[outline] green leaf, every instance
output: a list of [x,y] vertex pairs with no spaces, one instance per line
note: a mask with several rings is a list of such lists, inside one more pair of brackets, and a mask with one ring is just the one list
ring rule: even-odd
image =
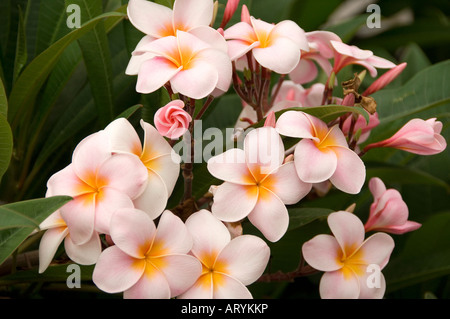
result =
[[325,208],[306,207],[304,208],[289,208],[288,206],[288,210],[290,218],[288,231],[302,227],[307,224],[315,220],[320,219],[325,219],[329,214],[333,212],[333,210]]
[[386,278],[388,292],[416,284],[434,278],[450,274],[450,247],[448,243],[450,242],[450,233],[448,230],[450,226],[450,211],[436,214],[424,222],[421,228],[411,233],[402,250],[395,258],[389,262],[383,272]]
[[[113,76],[111,58],[107,36],[105,27],[103,23],[99,23],[88,33],[79,38],[78,40],[82,53],[92,93],[97,109],[101,125],[106,126],[114,117],[114,103]],[[90,20],[102,13],[102,0],[96,0],[91,1],[81,0],[67,0],[65,4],[76,4],[80,6],[80,14],[83,19]]]
[[7,117],[8,107],[8,102],[6,94],[4,85],[2,80],[0,78],[0,114],[4,116],[5,117]]
[[[53,197],[36,199],[7,204],[0,206],[0,212],[2,223],[7,229],[0,230],[0,264],[2,264],[20,245],[33,231],[36,228],[30,227],[33,225],[38,225],[52,213],[71,200],[71,197],[63,196],[57,196]],[[11,226],[15,223],[20,223],[20,219],[23,227],[9,228],[8,225]]]
[[115,118],[126,118],[128,119],[139,110],[142,109],[143,105],[142,104],[138,104],[133,106],[132,106],[124,111],[118,116]]
[[34,59],[24,70],[16,82],[11,92],[9,100],[9,117],[13,127],[18,119],[18,117],[27,107],[31,108],[38,93],[58,59],[67,46],[94,28],[94,26],[105,18],[116,17],[123,17],[123,13],[111,12],[100,15],[81,26],[81,28],[74,30],[56,42]]
[[13,84],[26,64],[28,58],[27,51],[26,29],[23,15],[22,11],[19,6],[19,16],[18,33],[16,47],[16,52],[14,64],[13,75]]
[[13,136],[8,122],[3,114],[0,114],[0,182],[3,175],[8,168],[11,159],[13,144]]

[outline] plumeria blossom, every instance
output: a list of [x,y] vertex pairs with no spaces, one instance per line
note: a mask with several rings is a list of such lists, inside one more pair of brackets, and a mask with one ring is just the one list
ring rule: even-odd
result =
[[443,126],[441,122],[436,120],[436,118],[431,118],[427,120],[417,119],[413,119],[408,122],[398,131],[391,137],[385,140],[367,145],[364,149],[365,152],[373,148],[384,147],[394,148],[420,155],[433,155],[441,152],[446,148],[447,143],[444,137],[440,134]]
[[[138,66],[132,68],[137,71],[138,77],[136,86],[136,90],[141,93],[150,93],[155,91],[169,82],[172,90],[177,93],[196,99],[201,99],[211,94],[217,96],[227,91],[230,85],[232,71],[231,62],[228,56],[224,50],[202,40],[191,33],[177,30],[175,35],[168,36],[152,41],[143,43],[135,50],[135,54],[141,54],[152,53]],[[219,34],[222,45],[226,46],[225,39]]]
[[170,102],[166,105],[162,107],[155,113],[154,118],[155,127],[161,135],[165,136],[171,139],[175,139],[183,135],[188,129],[189,123],[193,120],[189,113],[184,110],[184,102],[180,100],[175,100]]
[[107,133],[103,130],[86,137],[78,144],[73,153],[72,162],[65,168],[51,176],[47,184],[49,194],[54,196],[65,195],[73,197],[71,201],[64,205],[60,210],[61,215],[68,227],[71,238],[75,244],[80,245],[87,243],[92,237],[95,232],[108,234],[110,218],[115,209],[133,207],[133,200],[142,194],[147,184],[147,170],[140,160],[135,155],[121,154],[112,155],[110,142]]
[[169,211],[165,211],[161,216],[157,228],[152,220],[146,213],[136,209],[120,209],[115,212],[111,220],[111,238],[115,245],[106,248],[100,256],[93,272],[93,280],[99,289],[109,293],[124,292],[124,299],[166,299],[174,297],[184,292],[195,282],[200,275],[202,268],[200,262],[194,257],[188,255],[193,243],[192,238],[181,219]]
[[364,183],[366,174],[364,163],[356,153],[349,149],[346,139],[344,135],[337,125],[330,128],[321,120],[304,112],[294,111],[287,111],[278,118],[276,129],[280,134],[297,138],[302,138],[295,147],[294,156],[294,161],[297,172],[301,180],[307,183],[320,183],[329,179],[334,186],[340,190],[353,194],[358,194]]
[[331,40],[330,42],[334,50],[334,61],[333,72],[336,74],[346,66],[353,64],[357,64],[362,66],[366,68],[369,72],[372,77],[376,77],[377,73],[377,68],[390,69],[395,67],[396,65],[388,60],[374,55],[372,51],[368,50],[363,50],[355,46],[349,45],[344,43],[340,41]]
[[207,210],[200,210],[189,217],[186,221],[186,225],[193,238],[193,246],[191,252],[202,264],[202,273],[193,286],[179,297],[187,299],[191,298],[200,299],[248,299],[253,297],[246,287],[256,281],[263,273],[267,265],[270,255],[270,250],[268,246],[261,238],[251,235],[240,235],[232,239],[227,227]]
[[108,135],[110,142],[112,151],[119,154],[131,154],[137,157],[147,170],[146,174],[147,184],[141,195],[132,201],[135,207],[148,213],[152,218],[156,218],[164,211],[169,197],[172,192],[179,175],[180,169],[180,159],[169,144],[153,126],[141,120],[141,126],[144,131],[144,140],[142,144],[138,134],[129,121],[124,118],[119,118],[108,125],[105,129]]
[[290,79],[299,84],[307,83],[313,81],[317,76],[319,72],[316,63],[321,67],[327,76],[329,76],[333,68],[330,61],[334,57],[334,53],[331,41],[343,42],[337,35],[332,32],[326,31],[313,31],[305,33],[310,50],[301,52],[301,58],[297,66],[289,74]]
[[85,243],[77,246],[72,240],[67,225],[58,210],[45,219],[40,225],[39,229],[45,231],[40,241],[39,250],[39,273],[43,273],[50,264],[57,250],[62,242],[64,241],[64,248],[67,255],[70,259],[78,264],[87,265],[95,264],[102,250],[99,233],[93,232],[91,239]]
[[231,149],[210,159],[207,165],[209,172],[215,177],[224,181],[215,191],[212,212],[220,220],[228,222],[235,222],[248,217],[251,223],[261,231],[268,240],[277,241],[283,236],[287,229],[289,222],[289,216],[285,204],[294,204],[308,194],[312,186],[300,180],[295,172],[295,167],[293,162],[284,163],[284,146],[280,136],[273,127],[267,126],[250,131],[245,137],[243,149]]
[[251,17],[251,25],[246,22],[239,22],[224,31],[224,36],[228,43],[228,50],[231,60],[234,61],[251,51],[256,61],[262,66],[280,74],[287,74],[293,70],[300,60],[301,50],[308,51],[309,47],[306,39],[305,32],[294,22],[289,20],[285,20],[274,25],[261,20]]
[[421,224],[408,220],[409,213],[408,208],[401,195],[396,189],[387,189],[382,180],[374,176],[369,182],[369,188],[374,198],[374,201],[371,205],[369,218],[364,226],[366,231],[381,231],[396,234],[401,234],[415,230],[421,227]]
[[330,214],[327,219],[332,235],[320,234],[303,244],[302,249],[303,256],[308,264],[315,269],[325,272],[320,281],[319,289],[321,298],[326,299],[379,299],[384,296],[386,284],[384,277],[380,270],[378,275],[379,286],[369,284],[371,272],[367,270],[370,265],[375,265],[382,270],[387,264],[394,246],[394,241],[387,233],[376,233],[366,239],[363,224],[358,217],[349,212],[341,211]]
[[363,115],[358,115],[358,116],[355,122],[353,132],[350,132],[351,123],[352,119],[352,116],[349,116],[343,123],[342,127],[342,131],[346,137],[350,134],[355,133],[360,130],[360,136],[358,140],[358,144],[362,143],[366,141],[370,135],[372,129],[378,126],[380,122],[377,111],[373,114],[369,114],[369,120],[368,124],[366,120]]

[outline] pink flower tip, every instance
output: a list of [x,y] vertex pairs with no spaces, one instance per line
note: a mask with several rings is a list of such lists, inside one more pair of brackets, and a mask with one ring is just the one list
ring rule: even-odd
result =
[[239,1],[241,0],[228,0],[226,5],[222,21],[220,27],[221,28],[225,28],[225,27],[228,23],[234,14],[239,4]]
[[180,100],[175,100],[170,102],[166,105],[161,108],[155,113],[154,120],[155,126],[159,133],[164,136],[173,139],[179,138],[181,136],[188,130],[189,124],[192,120],[191,115],[184,110],[184,102]]
[[244,22],[245,22],[251,25],[251,17],[247,6],[245,4],[242,6],[241,13],[241,21]]
[[267,126],[275,128],[276,126],[276,119],[274,111],[270,111],[267,116],[265,121],[264,126],[267,127]]
[[364,96],[368,96],[380,90],[385,87],[400,75],[405,68],[406,68],[407,64],[406,62],[400,64],[389,70],[372,83],[364,92],[362,95]]

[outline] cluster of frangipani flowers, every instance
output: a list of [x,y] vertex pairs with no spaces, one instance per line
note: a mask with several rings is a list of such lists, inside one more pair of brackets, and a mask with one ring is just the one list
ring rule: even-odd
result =
[[[228,1],[220,28],[214,29],[214,0],[175,0],[172,8],[144,0],[129,0],[128,16],[132,24],[145,34],[133,53],[125,74],[137,75],[136,91],[145,94],[164,88],[168,91],[171,100],[155,112],[154,123],[140,122],[144,137],[142,142],[139,131],[125,118],[116,119],[103,129],[86,137],[74,150],[71,163],[49,178],[46,196],[68,195],[74,198],[39,225],[44,232],[40,245],[40,272],[46,271],[62,241],[69,259],[83,265],[94,265],[93,282],[106,293],[123,293],[124,298],[252,298],[248,286],[258,280],[265,271],[270,259],[270,243],[279,241],[286,233],[290,220],[288,206],[297,204],[313,191],[324,196],[331,187],[353,195],[359,194],[366,181],[366,169],[362,157],[369,149],[390,147],[422,155],[435,155],[446,148],[446,140],[440,135],[443,124],[434,118],[427,120],[413,119],[389,139],[362,146],[371,132],[380,122],[376,110],[370,109],[369,119],[352,113],[329,122],[302,111],[302,107],[322,106],[330,103],[351,107],[386,86],[402,72],[406,63],[397,65],[366,50],[345,44],[336,34],[324,31],[305,32],[295,22],[287,20],[272,24],[251,16],[246,6],[242,6],[241,22],[225,28],[238,5],[238,0]],[[387,188],[379,178],[373,178],[367,183],[374,199],[365,225],[355,214],[339,210],[327,217],[332,235],[319,235],[304,243],[302,253],[304,260],[316,270],[325,272],[320,283],[321,298],[383,298],[386,283],[380,272],[377,287],[368,284],[368,268],[375,265],[380,270],[386,266],[394,246],[393,238],[388,233],[399,235],[420,228],[420,224],[409,220],[408,207],[397,190]],[[207,160],[207,172],[223,183],[210,186],[206,204],[186,213],[166,207],[181,174],[186,189],[192,186],[192,163],[181,163],[181,158],[171,146],[176,139],[192,136],[193,120],[200,119],[211,100],[227,92],[232,84],[242,101],[243,108],[235,126],[245,128],[251,124],[264,123],[263,127],[250,129],[244,136],[242,148],[231,148]],[[377,76],[377,69],[389,69],[359,95],[357,84],[341,98],[332,96],[338,73],[348,65],[357,65],[366,69],[373,78]],[[244,234],[241,222],[247,219],[263,236]],[[279,83],[269,91],[270,76],[279,75]],[[196,115],[195,100],[208,99]],[[326,75],[326,83],[314,83],[321,71]],[[285,137],[298,140],[287,149],[284,144]],[[372,231],[377,232],[365,239],[365,234]],[[244,82],[238,75],[244,73]]]

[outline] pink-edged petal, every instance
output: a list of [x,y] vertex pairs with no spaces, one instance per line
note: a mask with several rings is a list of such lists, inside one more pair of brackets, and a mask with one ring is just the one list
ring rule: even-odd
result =
[[338,164],[338,160],[336,154],[332,149],[328,148],[319,149],[313,141],[308,139],[302,139],[297,145],[294,152],[294,161],[298,175],[302,181],[309,183],[320,183],[330,178],[335,172]]
[[386,191],[386,187],[381,179],[377,177],[373,177],[375,178],[371,178],[368,185],[371,192],[375,200],[378,200]]
[[124,299],[168,299],[171,297],[170,288],[166,278],[162,272],[152,264],[147,263],[143,274],[135,284],[124,292]]
[[73,164],[70,164],[64,168],[51,176],[47,183],[48,193],[52,196],[63,195],[72,196],[72,197],[84,194],[87,192],[91,191],[89,187],[87,187],[86,183],[76,175]]
[[302,253],[305,260],[310,266],[318,270],[323,271],[334,271],[340,269],[342,266],[339,262],[341,249],[339,245],[334,236],[322,234],[316,236],[310,240],[304,243],[302,247]]
[[201,274],[202,270],[202,266],[199,260],[193,256],[185,255],[168,255],[160,258],[164,266],[159,268],[163,272],[170,288],[171,293],[171,297],[177,296],[189,289],[197,280]]
[[377,230],[394,234],[404,234],[404,233],[413,231],[419,229],[422,225],[419,223],[412,221],[407,221],[402,225],[392,226],[392,225],[381,227],[377,227]]
[[313,80],[317,77],[318,73],[318,71],[317,67],[314,62],[308,59],[301,59],[298,64],[289,74],[289,78],[296,83],[301,84],[307,83]]
[[214,284],[213,299],[251,299],[253,298],[250,292],[245,285],[238,280],[226,274],[218,274],[214,276],[220,276],[220,285]]
[[359,298],[360,292],[360,283],[357,276],[353,273],[345,273],[341,270],[337,270],[332,272],[326,272],[322,277],[320,281],[319,287],[320,295],[322,299],[355,299]]
[[168,26],[172,27],[172,10],[168,7],[144,0],[130,0],[127,7],[127,14],[132,24],[139,30],[147,34],[158,38],[164,35],[164,32]]
[[174,90],[186,96],[196,99],[201,99],[209,95],[217,86],[219,78],[218,70],[209,63],[201,60],[192,61],[189,69],[183,69],[170,79],[170,82]]
[[167,210],[161,215],[158,225],[158,228],[154,240],[154,244],[157,243],[158,247],[163,255],[172,254],[183,254],[187,253],[191,250],[193,243],[192,237],[182,220],[178,216],[174,215],[171,211]]
[[132,208],[123,208],[116,210],[111,219],[110,228],[110,235],[116,246],[120,248],[126,254],[135,258],[144,258],[146,254],[151,247],[156,231],[156,227],[153,221],[142,211]]
[[277,121],[276,125],[276,129],[279,134],[292,137],[314,139],[318,141],[314,134],[314,130],[310,120],[308,118],[304,112],[291,111],[287,111],[280,115]]
[[246,161],[250,169],[255,176],[262,174],[269,174],[282,165],[284,158],[284,145],[280,136],[274,127],[262,127],[251,131],[247,134],[244,140],[244,149]]
[[70,234],[66,238],[64,242],[65,251],[70,259],[78,264],[85,265],[92,265],[96,263],[102,251],[102,247],[99,235],[95,232],[94,232],[91,239],[87,242],[81,245],[75,245],[71,239]]
[[176,28],[184,27],[185,30],[188,30],[193,27],[203,25],[208,26],[212,22],[213,14],[213,2],[209,0],[178,0],[174,2],[173,13],[173,21]]
[[258,190],[256,186],[247,186],[224,182],[217,189],[214,195],[214,201],[211,209],[214,215],[221,220],[229,222],[233,222],[238,221],[246,217],[254,208],[258,199]]
[[[385,293],[386,289],[386,281],[384,275],[380,272],[376,274],[373,272],[366,272],[360,279],[360,292],[359,299],[382,299]],[[376,276],[379,275],[379,279],[373,279],[369,276]],[[376,285],[379,284],[379,286]]]
[[167,202],[169,197],[166,185],[158,173],[148,170],[148,178],[147,185],[142,194],[133,200],[134,205],[136,208],[145,212],[153,219],[159,217],[166,207]]
[[357,252],[362,254],[361,256],[367,264],[374,264],[379,265],[382,269],[387,262],[393,250],[395,245],[394,241],[391,236],[387,234],[379,232],[374,234],[365,240]]
[[327,219],[329,227],[344,253],[344,258],[348,257],[363,243],[365,235],[364,227],[360,219],[355,215],[351,213],[343,211],[339,211],[330,214]]
[[96,198],[95,223],[95,230],[100,233],[106,234],[110,234],[110,223],[112,215],[119,209],[124,208],[134,208],[133,203],[129,196],[121,192],[109,187],[106,187],[101,190],[101,194],[97,195]]
[[107,159],[111,157],[111,149],[108,134],[104,131],[99,131],[92,134],[85,138],[78,144],[73,153],[72,160],[73,168],[76,175],[85,182],[92,186],[92,178],[96,173],[98,169]]
[[39,273],[43,273],[47,269],[60,245],[68,233],[68,227],[57,227],[46,230],[42,237],[40,241],[39,250]]
[[148,176],[148,172],[146,168],[142,163],[137,156],[130,154],[116,154],[106,161],[103,164],[99,169],[97,175],[97,179],[100,179],[99,184],[104,179],[108,188],[112,188],[121,192],[133,199],[141,194],[146,186]]
[[262,47],[256,48],[252,50],[254,57],[261,65],[277,73],[282,74],[288,74],[296,67],[300,60],[300,51],[297,45],[291,40],[287,38],[280,37],[275,39],[271,41],[271,45],[263,48]]
[[193,242],[192,253],[201,260],[206,257],[213,256],[217,256],[222,250],[231,240],[231,236],[225,225],[208,211],[203,209],[189,216],[185,223],[188,230],[192,236]]
[[95,206],[96,208],[95,197],[93,194],[87,194],[78,196],[60,208],[61,215],[66,222],[67,226],[69,229],[71,237],[75,244],[83,244],[90,240],[94,231],[95,219]]
[[306,34],[303,29],[298,26],[298,24],[293,21],[289,20],[285,20],[280,22],[275,26],[271,32],[270,37],[286,37],[293,41],[297,45],[299,49],[305,51],[309,51],[309,47],[307,39]]
[[140,156],[142,152],[142,148],[140,139],[135,129],[132,125],[127,119],[123,118],[119,118],[110,123],[105,129],[110,139],[111,147],[112,152],[117,153],[127,153],[134,154]]
[[309,42],[314,44],[314,49],[318,51],[321,55],[327,59],[333,58],[333,50],[330,41],[333,40],[338,42],[342,42],[338,35],[332,32],[319,30],[321,31],[306,32],[306,36]]
[[151,93],[162,87],[166,83],[174,77],[183,67],[177,67],[170,61],[165,58],[161,57],[155,57],[142,63],[138,76],[136,87],[136,91],[140,93]]
[[376,56],[372,56],[365,60],[373,66],[377,68],[385,68],[390,69],[395,67],[397,65],[392,62],[386,59]]
[[242,235],[233,239],[220,253],[217,259],[217,262],[226,264],[226,270],[228,275],[236,279],[245,285],[249,285],[256,281],[263,273],[267,265],[270,255],[270,249],[264,240],[256,236],[250,235]]
[[346,44],[342,42],[333,40],[331,40],[330,43],[337,52],[343,55],[344,55],[358,59],[364,60],[369,58],[373,56],[373,52],[369,50],[363,50],[355,46]]
[[295,166],[294,162],[289,162],[284,164],[277,169],[276,172],[270,175],[270,190],[278,196],[282,200],[284,204],[289,205],[295,204],[307,195],[311,191],[312,185],[311,183],[306,183],[299,179]]
[[388,189],[384,194],[377,202],[376,205],[373,204],[370,217],[374,219],[374,223],[371,227],[380,227],[390,225],[394,226],[398,226],[402,225],[408,220],[409,210],[406,204],[403,200],[400,193],[395,189]]
[[256,35],[254,30],[252,26],[249,24],[245,22],[239,22],[224,30],[224,38],[227,40],[240,40],[245,41],[248,45],[256,41],[257,41]]
[[115,293],[122,292],[128,289],[138,282],[145,270],[145,260],[138,260],[126,254],[116,246],[111,246],[104,250],[99,257],[93,272],[92,279],[96,286],[100,289],[108,293]]
[[238,184],[247,185],[254,185],[255,181],[249,180],[250,172],[246,163],[245,156],[245,152],[240,149],[230,149],[221,154],[217,155],[213,157],[208,161],[207,166],[209,173],[215,177],[222,180]]
[[333,150],[336,155],[337,159],[337,165],[336,169],[334,173],[330,178],[330,180],[334,186],[344,192],[351,194],[358,194],[360,191],[365,181],[366,175],[366,171],[364,163],[358,155],[353,151],[347,148],[343,147],[333,147]]
[[286,207],[279,197],[269,190],[262,187],[260,187],[258,202],[248,217],[250,221],[269,241],[274,242],[278,241],[286,232],[289,224],[289,216]]

